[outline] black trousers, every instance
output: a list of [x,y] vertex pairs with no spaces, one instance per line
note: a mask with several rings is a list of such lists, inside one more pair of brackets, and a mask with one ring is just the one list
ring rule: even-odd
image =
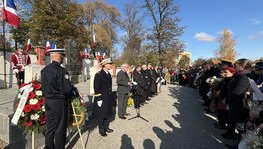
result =
[[67,120],[68,118],[68,101],[63,99],[45,99],[45,109],[47,120],[47,127],[45,137],[45,149],[63,149],[65,148],[66,140]]
[[21,72],[16,73],[17,83],[19,86],[24,83],[24,71],[19,71]]
[[99,132],[101,133],[105,133],[106,131],[109,127],[109,119],[107,118],[98,118],[98,122]]
[[118,93],[118,115],[120,116],[124,116],[124,115],[126,112],[128,101],[128,93]]

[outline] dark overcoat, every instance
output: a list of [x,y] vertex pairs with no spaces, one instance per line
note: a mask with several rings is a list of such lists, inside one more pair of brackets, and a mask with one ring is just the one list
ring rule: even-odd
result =
[[[103,118],[107,118],[111,117],[112,113],[113,103],[112,82],[112,77],[110,73],[106,73],[103,69],[95,75],[94,82],[94,90],[95,94],[101,94],[101,96],[95,98],[94,103],[94,112],[97,117]],[[101,107],[98,106],[97,101],[100,101],[98,100],[102,100],[102,104]]]
[[243,100],[246,92],[247,92],[250,86],[250,84],[247,76],[248,72],[244,71],[240,72],[237,72],[237,73],[229,83],[228,90],[226,97],[226,102],[229,106],[231,115],[235,120],[236,121],[240,122],[244,120],[244,119],[247,115],[247,109],[245,109]]

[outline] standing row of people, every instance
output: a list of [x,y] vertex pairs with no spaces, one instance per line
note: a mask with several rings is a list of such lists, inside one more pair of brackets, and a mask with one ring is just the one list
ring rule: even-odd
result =
[[[198,83],[199,92],[203,97],[205,105],[210,109],[206,112],[216,112],[218,117],[218,123],[214,126],[219,129],[226,129],[226,132],[222,136],[223,138],[228,139],[235,139],[237,135],[236,135],[235,131],[238,123],[243,124],[251,124],[252,121],[256,126],[260,126],[261,131],[263,127],[263,117],[262,119],[263,110],[255,110],[247,103],[251,102],[258,109],[262,104],[263,98],[262,90],[261,90],[263,83],[262,75],[263,77],[263,61],[257,61],[252,68],[252,62],[247,59],[240,59],[235,61],[233,65],[230,62],[222,61],[221,65],[205,65],[206,69],[202,71],[198,75]],[[221,78],[218,82],[209,84],[207,80],[212,76],[216,76],[217,78]],[[249,127],[245,127],[245,131],[246,129]]]

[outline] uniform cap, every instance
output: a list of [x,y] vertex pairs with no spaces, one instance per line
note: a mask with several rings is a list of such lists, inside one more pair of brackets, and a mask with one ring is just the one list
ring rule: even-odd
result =
[[57,53],[65,55],[65,51],[67,50],[64,49],[49,49],[48,52],[49,54],[53,53]]
[[102,60],[101,65],[111,64],[112,62],[111,58],[107,58],[107,59]]

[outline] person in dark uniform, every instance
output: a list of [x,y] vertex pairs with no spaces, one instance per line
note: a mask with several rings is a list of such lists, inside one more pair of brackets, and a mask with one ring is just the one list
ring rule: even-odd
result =
[[98,122],[99,132],[101,136],[107,136],[107,133],[109,133],[113,132],[113,130],[109,128],[109,119],[112,115],[113,102],[112,83],[112,77],[109,71],[112,67],[112,62],[110,58],[106,58],[108,59],[104,59],[101,63],[102,67],[103,67],[101,71],[100,71],[95,75],[94,82],[94,90],[95,94],[94,107],[94,113],[97,118],[98,118]]
[[148,69],[146,64],[143,64],[142,67],[141,74],[143,75],[144,79],[144,83],[146,87],[146,92],[144,96],[142,101],[144,102],[145,100],[149,100],[149,98],[151,95],[151,78],[150,73]]
[[158,75],[154,68],[153,68],[151,64],[148,64],[148,68],[150,72],[151,76],[151,93],[152,95],[156,95],[157,93],[157,85],[156,81],[158,77]]
[[61,149],[65,148],[66,140],[66,132],[68,116],[68,100],[73,94],[75,87],[71,84],[67,70],[61,66],[64,56],[64,49],[50,49],[49,51],[52,62],[44,68],[42,69],[41,74],[41,79],[42,89],[43,95],[45,99],[45,109],[47,120],[47,128],[45,134],[45,149]]
[[143,97],[143,96],[145,93],[146,88],[144,84],[144,79],[141,73],[141,68],[138,64],[138,66],[136,66],[134,71],[133,74],[133,81],[137,83],[137,85],[132,88],[135,88],[131,91],[133,91],[134,104],[134,108],[137,109],[139,108],[142,101],[141,101]]

